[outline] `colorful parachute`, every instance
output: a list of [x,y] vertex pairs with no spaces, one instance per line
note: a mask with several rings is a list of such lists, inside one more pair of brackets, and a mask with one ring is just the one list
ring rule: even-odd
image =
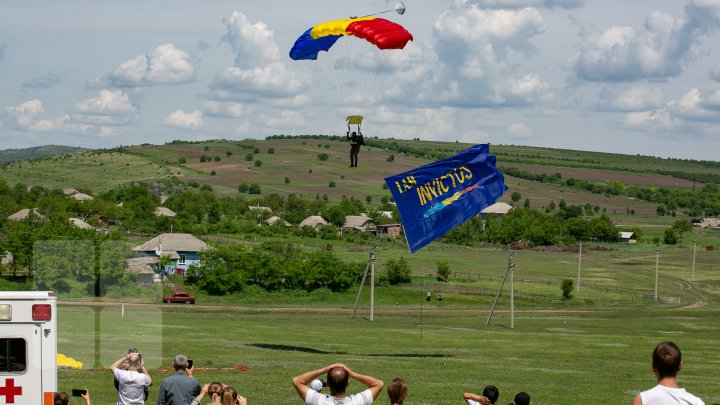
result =
[[371,17],[361,17],[361,18],[338,20],[322,23],[310,28],[299,37],[290,51],[290,57],[294,60],[316,60],[320,51],[328,51],[335,43],[339,39],[344,36],[353,36],[364,39],[382,50],[389,49],[403,49],[409,40],[413,40],[413,36],[404,28],[398,24],[381,18]]

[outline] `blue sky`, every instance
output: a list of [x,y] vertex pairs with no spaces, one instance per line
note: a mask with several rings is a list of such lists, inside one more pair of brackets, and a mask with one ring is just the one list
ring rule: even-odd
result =
[[359,113],[367,117],[362,129],[366,136],[540,146],[710,160],[720,160],[720,0],[406,0],[406,15],[390,13],[382,15],[405,26],[415,38],[403,51],[378,52],[358,38],[345,38],[316,62],[292,61],[287,53],[298,36],[316,23],[392,9],[396,1],[375,0],[359,1],[154,0],[113,2],[92,0],[32,1],[7,0],[0,11],[0,149],[52,144],[101,147],[182,140],[263,138],[275,134],[344,134],[344,116]]

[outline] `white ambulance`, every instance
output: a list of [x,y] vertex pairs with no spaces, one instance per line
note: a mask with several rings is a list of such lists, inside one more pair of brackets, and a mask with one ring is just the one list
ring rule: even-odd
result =
[[0,291],[0,405],[10,404],[23,405],[49,405],[53,403],[53,396],[57,388],[56,356],[57,352],[57,314],[56,297],[53,292],[19,291]]

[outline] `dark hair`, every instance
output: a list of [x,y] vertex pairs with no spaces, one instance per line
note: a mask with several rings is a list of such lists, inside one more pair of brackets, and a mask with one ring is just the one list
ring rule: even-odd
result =
[[530,403],[530,395],[524,392],[521,392],[517,394],[516,395],[514,399],[514,404],[517,405],[529,405]]
[[218,382],[213,382],[209,384],[208,389],[208,394],[211,398],[213,393],[218,393],[218,394],[222,391],[223,387],[222,383]]
[[69,397],[67,393],[63,392],[56,392],[54,396],[54,405],[68,405],[69,403]]
[[484,388],[483,392],[483,396],[487,398],[494,404],[495,404],[499,397],[499,391],[497,387],[493,385],[488,385]]
[[675,377],[680,369],[681,361],[681,352],[677,345],[670,341],[659,342],[652,354],[652,367],[658,372],[658,378]]
[[334,367],[328,371],[327,376],[327,384],[329,388],[332,395],[339,393],[344,393],[347,387],[349,379],[348,373],[346,369],[342,367]]
[[406,383],[400,378],[396,378],[392,380],[387,389],[388,396],[392,405],[402,405],[408,393],[408,387]]

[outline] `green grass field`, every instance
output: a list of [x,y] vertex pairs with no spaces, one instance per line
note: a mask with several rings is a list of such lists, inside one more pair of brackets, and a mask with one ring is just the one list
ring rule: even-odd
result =
[[[709,403],[720,401],[716,380],[720,357],[719,320],[720,274],[717,251],[697,250],[694,279],[692,272],[692,244],[661,248],[659,264],[661,304],[654,302],[655,246],[606,245],[587,249],[582,258],[581,288],[570,301],[561,300],[559,285],[562,279],[577,276],[578,253],[525,250],[515,254],[515,304],[514,329],[510,328],[509,293],[506,287],[489,327],[485,326],[491,303],[506,267],[509,252],[491,248],[467,248],[433,243],[414,256],[391,244],[378,248],[375,270],[381,274],[388,258],[406,257],[415,275],[411,286],[377,288],[374,322],[369,321],[369,291],[365,287],[355,320],[351,316],[356,290],[345,293],[265,293],[252,289],[231,297],[217,298],[200,295],[198,305],[122,304],[117,300],[96,306],[62,304],[59,308],[59,352],[84,362],[87,369],[59,371],[59,389],[90,388],[95,403],[111,403],[115,397],[111,374],[105,368],[132,346],[142,351],[155,382],[148,403],[155,402],[159,381],[166,376],[173,354],[184,353],[196,361],[196,377],[203,383],[218,380],[235,387],[254,404],[292,404],[300,401],[291,384],[292,376],[334,362],[343,362],[353,369],[388,381],[402,376],[411,387],[407,404],[461,404],[463,391],[479,392],[486,383],[500,387],[501,403],[507,403],[518,390],[530,392],[534,404],[629,403],[635,394],[654,385],[649,363],[651,350],[660,340],[673,340],[683,349],[685,368],[680,375],[680,383]],[[362,261],[369,257],[366,249],[338,242],[333,248],[340,257]],[[453,272],[448,283],[437,282],[431,274],[438,259],[448,262]],[[425,290],[442,293],[445,299],[428,303],[423,300]],[[388,403],[384,391],[378,403]],[[357,383],[350,385],[350,391],[360,390]],[[232,370],[237,366],[248,367],[248,371]],[[308,243],[307,249],[321,248]]]

